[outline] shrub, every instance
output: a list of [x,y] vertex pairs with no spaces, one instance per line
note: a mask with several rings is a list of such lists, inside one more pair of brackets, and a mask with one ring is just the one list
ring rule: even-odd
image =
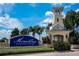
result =
[[5,40],[0,40],[0,42],[5,42]]
[[69,43],[68,42],[60,41],[53,41],[54,49],[54,50],[59,51],[70,50],[70,46],[71,47]]
[[71,37],[70,39],[69,37],[69,42],[72,44],[78,44],[78,39],[75,37]]

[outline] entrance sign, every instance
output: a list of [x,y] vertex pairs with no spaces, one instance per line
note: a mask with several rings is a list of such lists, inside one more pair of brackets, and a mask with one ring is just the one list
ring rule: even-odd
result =
[[38,46],[39,44],[38,43],[38,39],[35,38],[30,36],[17,36],[15,37],[10,39],[10,46]]

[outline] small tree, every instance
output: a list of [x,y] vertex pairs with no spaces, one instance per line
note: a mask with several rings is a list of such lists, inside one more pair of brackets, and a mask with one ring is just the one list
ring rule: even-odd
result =
[[13,37],[19,35],[19,31],[18,28],[15,28],[11,33],[11,37]]

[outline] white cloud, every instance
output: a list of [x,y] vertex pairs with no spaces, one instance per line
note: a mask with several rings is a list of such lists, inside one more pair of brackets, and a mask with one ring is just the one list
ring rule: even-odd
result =
[[5,37],[9,39],[11,34],[11,31],[13,30],[0,30],[0,39]]
[[71,7],[71,5],[66,5],[64,8],[66,9]]
[[[1,27],[0,32],[0,39],[4,37],[9,38],[11,34],[12,29],[16,28],[21,29],[23,28],[23,26],[21,22],[16,18],[12,18],[7,14],[13,11],[12,10],[14,5],[13,3],[0,3],[0,29]],[[4,13],[4,14],[3,15],[3,13]],[[3,17],[4,16],[6,17]]]
[[73,5],[75,5],[75,3],[72,3],[63,7],[66,9],[69,8]]
[[47,16],[53,15],[53,12],[49,11],[48,11],[44,14]]
[[38,24],[41,26],[46,27],[48,25],[46,24]]
[[15,4],[13,3],[0,3],[0,15],[3,15],[3,13],[8,13],[12,12],[13,8]]
[[74,10],[77,12],[79,11],[79,9]]
[[42,22],[45,23],[51,23],[53,21],[49,18],[47,18]]
[[[53,12],[49,11],[47,11],[46,10],[45,15],[47,18],[40,22],[39,25],[41,26],[45,26],[43,27],[47,26],[47,24],[52,22]],[[47,17],[48,15],[49,17]]]
[[45,26],[43,27],[47,26],[47,24],[52,22],[52,18],[46,18],[46,19],[40,22],[39,25],[41,26]]
[[7,29],[12,29],[16,28],[21,29],[23,26],[21,22],[16,18],[10,18],[8,14],[7,13],[5,17],[0,17],[0,27],[9,28]]
[[[11,17],[7,14],[5,14],[5,17],[0,17],[0,28],[6,28],[1,30],[0,31],[0,39],[4,37],[9,38],[11,34],[11,31],[15,28],[22,29],[23,27],[22,23],[16,18],[9,18]],[[8,30],[7,31],[7,29],[8,29]]]
[[[2,13],[2,16],[0,18],[0,26],[5,28],[14,29],[12,28],[17,28],[21,29],[22,28],[22,24],[20,22],[17,18],[10,18],[8,14],[9,13],[12,11],[13,7],[15,4],[13,3],[0,3],[0,16]],[[4,13],[4,14],[3,15],[3,13]],[[6,17],[3,17],[4,16]]]
[[67,17],[66,16],[64,12],[62,12],[63,18]]

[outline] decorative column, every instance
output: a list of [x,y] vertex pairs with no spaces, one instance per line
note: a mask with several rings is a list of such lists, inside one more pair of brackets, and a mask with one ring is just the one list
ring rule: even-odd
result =
[[51,45],[53,48],[53,43],[54,39],[53,34],[50,35],[52,35],[51,40]]

